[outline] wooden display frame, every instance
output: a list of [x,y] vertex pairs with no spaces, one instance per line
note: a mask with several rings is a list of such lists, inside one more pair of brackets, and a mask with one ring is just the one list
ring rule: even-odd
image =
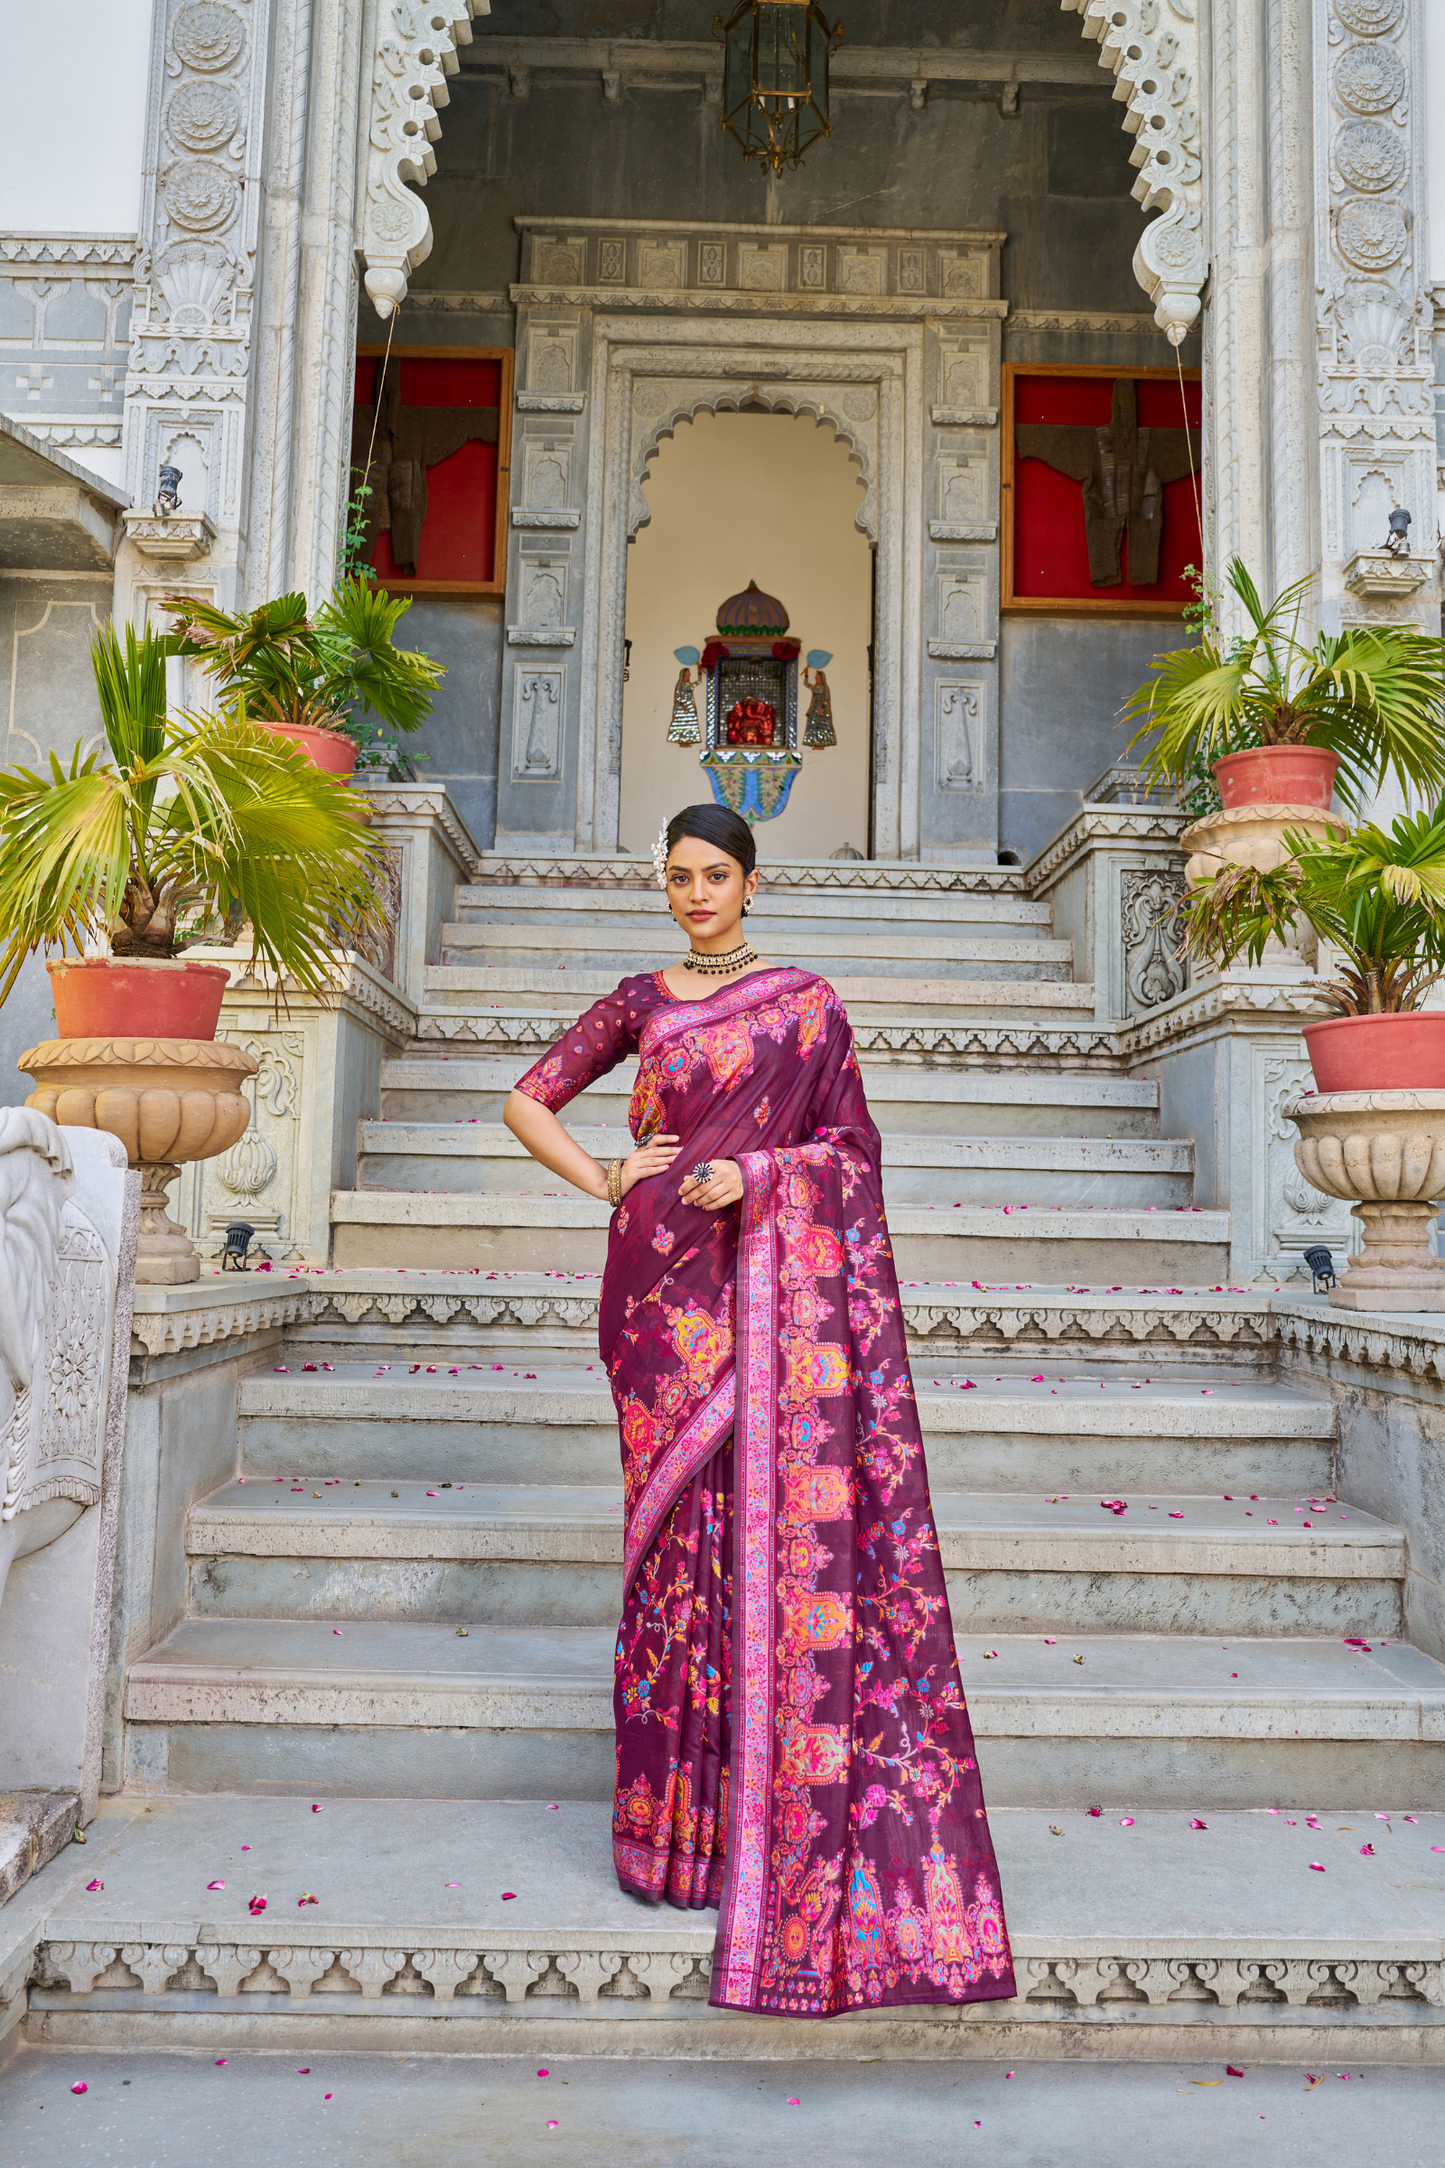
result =
[[[509,540],[511,443],[512,437],[514,349],[510,347],[441,346],[392,343],[389,357],[394,360],[445,361],[494,361],[500,363],[499,378],[497,490],[494,565],[501,575],[488,582],[433,580],[374,574],[375,583],[388,591],[416,595],[438,594],[504,597]],[[388,350],[385,344],[359,344],[355,350],[357,360],[386,358]]]
[[[1163,365],[1131,366],[1090,363],[1003,363],[1001,395],[1000,612],[1014,614],[1182,618],[1185,603],[1103,598],[1015,596],[1014,587],[1015,380],[1019,377],[1118,377],[1178,381],[1180,370]],[[1183,369],[1184,383],[1200,383],[1201,370]]]

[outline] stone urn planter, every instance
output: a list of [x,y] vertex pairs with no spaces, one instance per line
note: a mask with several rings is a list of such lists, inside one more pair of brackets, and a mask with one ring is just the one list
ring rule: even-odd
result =
[[1310,1184],[1328,1196],[1355,1201],[1352,1216],[1361,1221],[1364,1238],[1361,1254],[1346,1263],[1338,1286],[1329,1292],[1330,1305],[1356,1311],[1445,1311],[1445,1263],[1430,1254],[1429,1235],[1445,1190],[1445,1090],[1337,1091],[1288,1099],[1281,1111],[1301,1132],[1294,1149],[1297,1166]]
[[1213,767],[1223,803],[1221,809],[1193,823],[1180,834],[1180,846],[1189,853],[1185,879],[1192,887],[1234,863],[1272,872],[1288,856],[1282,840],[1289,830],[1299,830],[1317,840],[1343,840],[1348,832],[1346,821],[1329,810],[1338,757],[1313,747],[1260,747],[1221,758]]
[[143,1177],[136,1281],[143,1284],[178,1284],[200,1278],[200,1261],[187,1234],[167,1213],[165,1191],[185,1163],[217,1156],[239,1140],[249,1125],[252,1108],[239,1087],[259,1066],[256,1058],[235,1045],[191,1038],[63,1038],[42,1043],[22,1055],[17,1066],[32,1077],[35,1087],[26,1101],[62,1126],[98,1128],[118,1138]]

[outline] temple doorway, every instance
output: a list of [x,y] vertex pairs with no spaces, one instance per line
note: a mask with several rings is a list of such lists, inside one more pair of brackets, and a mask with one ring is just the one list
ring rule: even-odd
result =
[[[659,827],[678,807],[744,788],[741,773],[715,778],[700,762],[708,750],[707,702],[718,632],[719,610],[755,583],[763,602],[781,602],[789,620],[780,649],[796,642],[796,773],[749,784],[745,809],[755,821],[760,858],[810,859],[868,850],[871,728],[872,549],[857,520],[866,493],[856,458],[829,425],[804,416],[746,410],[700,413],[664,439],[642,482],[651,513],[628,550],[625,636],[631,647],[623,708],[619,841],[633,854],[649,852]],[[776,696],[734,723],[732,736],[745,745],[772,732],[778,755],[786,756],[783,704]],[[760,616],[757,604],[733,609],[732,669],[747,672],[747,618]],[[669,734],[680,706],[685,737],[689,696],[698,718],[698,742],[674,743]],[[773,612],[761,609],[763,637],[751,643],[766,660],[772,653]],[[760,810],[785,787],[786,803],[770,818]],[[726,686],[720,695],[730,712],[740,706]],[[717,735],[726,736],[726,715],[718,711]],[[825,740],[827,713],[837,743]]]

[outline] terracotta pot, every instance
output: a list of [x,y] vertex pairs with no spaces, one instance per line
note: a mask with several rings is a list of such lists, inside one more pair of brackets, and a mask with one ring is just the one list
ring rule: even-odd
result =
[[1396,1014],[1333,1018],[1305,1025],[1303,1034],[1318,1090],[1326,1093],[1398,1090],[1445,1090],[1445,1011],[1421,1011]]
[[142,1032],[149,1036],[203,1041],[214,1039],[230,972],[224,967],[183,957],[171,959],[96,958],[48,963],[59,1039],[110,1038]]
[[355,741],[339,733],[306,725],[266,723],[263,727],[301,747],[315,764],[326,773],[349,778],[355,767],[358,749]]
[[143,1178],[136,1277],[143,1284],[180,1284],[199,1278],[201,1265],[188,1235],[168,1214],[165,1193],[184,1163],[222,1154],[246,1132],[251,1118],[251,1104],[239,1086],[258,1071],[258,1059],[239,1047],[215,1040],[85,1036],[43,1043],[21,1055],[18,1067],[32,1077],[36,1087],[25,1102],[63,1126],[98,1128],[118,1138]]
[[1329,810],[1340,756],[1324,749],[1294,745],[1253,748],[1223,757],[1214,763],[1213,770],[1225,809],[1256,805],[1308,807]]

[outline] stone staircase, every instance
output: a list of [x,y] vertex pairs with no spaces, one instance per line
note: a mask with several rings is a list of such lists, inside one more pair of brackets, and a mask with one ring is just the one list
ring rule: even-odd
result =
[[[944,1282],[1214,1284],[1227,1272],[1227,1218],[1191,1206],[1192,1145],[1158,1139],[1155,1087],[1079,1065],[1094,1022],[1094,988],[1072,979],[1072,943],[1051,938],[1046,907],[1028,899],[1017,871],[953,873],[957,886],[878,893],[873,869],[827,866],[828,886],[768,888],[750,926],[762,954],[824,972],[848,1004],[874,1117],[888,1142],[884,1187],[901,1278]],[[602,861],[614,885],[579,861],[575,878],[459,889],[456,921],[441,928],[441,961],[426,972],[428,1058],[388,1062],[382,1076],[381,1119],[362,1124],[357,1189],[334,1199],[335,1260],[340,1266],[392,1265],[599,1272],[605,1260],[608,1209],[557,1185],[499,1125],[500,1107],[525,1062],[458,1053],[500,1038],[545,1045],[538,1026],[576,1010],[675,950],[677,935],[664,903],[634,862]],[[623,1148],[631,1064],[575,1101],[567,1119],[581,1142],[603,1157]],[[637,886],[615,886],[619,864]]]
[[[929,886],[931,869],[781,869],[755,927],[764,954],[818,963],[849,1000],[884,1165],[947,1583],[1020,1971],[1016,2003],[806,2024],[726,2018],[705,2005],[712,1920],[622,1899],[610,1874],[611,1651],[621,1592],[621,1494],[614,1415],[594,1336],[606,1209],[550,1190],[498,1121],[507,1090],[568,1014],[672,945],[638,865],[605,860],[464,890],[430,979],[417,1046],[383,1070],[381,1118],[362,1123],[359,1186],[336,1197],[332,1307],[241,1381],[236,1475],[189,1512],[186,1613],[128,1672],[126,1786],[92,1866],[106,1890],[52,1910],[38,2010],[51,2040],[233,2040],[410,2045],[419,2018],[450,2021],[427,2041],[493,2052],[523,2024],[557,2053],[1225,2056],[1437,2057],[1445,2037],[1445,1935],[1430,1842],[1444,1843],[1445,1667],[1404,1641],[1405,1534],[1339,1496],[1336,1405],[1279,1381],[1248,1323],[1253,1296],[1219,1296],[1228,1231],[1223,1214],[1192,1209],[1192,1146],[1159,1138],[1156,1087],[1124,1074],[1042,913],[1008,871]],[[577,1100],[564,1117],[599,1154],[620,1148],[630,1076],[617,1072]],[[231,1899],[283,1888],[275,1929]]]

